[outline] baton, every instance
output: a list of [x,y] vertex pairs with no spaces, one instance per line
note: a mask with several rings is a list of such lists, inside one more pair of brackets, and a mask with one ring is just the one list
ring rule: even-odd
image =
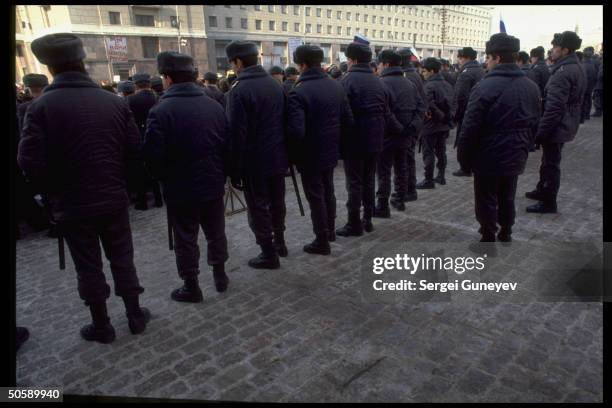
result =
[[292,164],[290,164],[289,167],[292,180],[296,194],[299,208],[301,216],[305,216],[305,214],[300,195],[300,192],[298,186],[294,169]]
[[170,216],[170,210],[168,209],[168,205],[166,205],[167,215],[167,224],[168,232],[169,250],[173,252],[173,235],[172,224]]
[[65,270],[65,255],[64,238],[61,231],[52,214],[51,210],[48,205],[44,205],[46,200],[42,195],[38,194],[34,196],[34,198],[37,204],[44,209],[47,215],[49,221],[53,229],[54,228],[57,235],[58,242],[59,264],[60,270]]

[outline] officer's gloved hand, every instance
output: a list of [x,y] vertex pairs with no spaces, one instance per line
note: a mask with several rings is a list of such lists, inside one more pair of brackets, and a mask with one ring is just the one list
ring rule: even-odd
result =
[[230,180],[232,187],[238,190],[243,191],[244,187],[243,188],[242,180],[238,177],[231,177],[231,180]]

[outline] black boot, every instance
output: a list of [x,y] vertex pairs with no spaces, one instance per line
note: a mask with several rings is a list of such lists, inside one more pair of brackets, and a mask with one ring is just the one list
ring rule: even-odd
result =
[[529,192],[527,192],[525,193],[525,197],[529,199],[535,200],[542,201],[544,197],[542,193],[537,189],[534,190]]
[[186,279],[183,287],[174,290],[171,294],[171,298],[176,301],[181,302],[198,303],[203,301],[203,297],[201,289],[200,289],[197,276],[195,277]]
[[217,292],[221,293],[226,291],[229,283],[229,279],[225,272],[224,264],[213,265],[213,271],[214,281]]
[[435,188],[435,184],[433,180],[434,179],[423,179],[422,181],[416,184],[416,188],[419,189],[433,189]]
[[146,308],[141,307],[139,304],[139,298],[137,294],[136,296],[124,297],[123,299],[126,309],[126,313],[128,320],[128,324],[131,334],[138,334],[143,333],[145,329],[147,324],[150,320],[151,316],[150,311]]
[[16,351],[18,351],[23,344],[28,340],[29,336],[29,332],[26,328],[22,327],[16,327]]
[[253,268],[258,269],[276,269],[280,268],[280,264],[279,257],[273,244],[269,246],[262,246],[262,253],[256,257],[248,261],[248,265]]
[[472,176],[472,172],[465,171],[462,169],[460,169],[452,173],[454,175],[452,176],[463,177],[470,177]]
[[371,219],[367,219],[363,218],[361,222],[362,222],[363,228],[365,231],[369,233],[373,231],[374,229]]
[[539,201],[539,202],[526,208],[526,212],[531,213],[557,213],[557,206],[556,202],[552,201],[548,202],[543,201]]
[[288,250],[285,243],[284,236],[284,232],[280,231],[282,232],[275,232],[274,235],[274,246],[279,257],[287,257],[288,255]]
[[404,197],[404,202],[408,202],[415,201],[418,199],[418,195],[416,189],[415,191],[407,193]]
[[391,214],[389,206],[387,200],[383,200],[379,199],[377,203],[373,213],[373,217],[380,218],[390,218]]
[[392,207],[398,211],[405,211],[405,206],[403,197],[401,198],[395,198],[390,200],[390,203]]
[[446,183],[444,173],[443,171],[439,171],[437,176],[438,177],[434,178],[434,182],[435,182],[441,185],[445,185]]
[[304,252],[311,254],[329,255],[331,252],[331,250],[326,233],[318,235],[312,243],[308,244],[303,247]]
[[511,234],[512,234],[511,228],[507,227],[509,228],[502,227],[498,234],[497,235],[497,240],[500,242],[507,244],[512,242],[512,238]]
[[346,236],[344,237],[353,236],[359,236],[363,235],[363,228],[359,216],[359,212],[354,214],[349,214],[349,219],[347,224],[343,227],[337,230],[336,229],[336,234],[340,236]]
[[83,338],[88,341],[96,341],[105,344],[113,342],[116,336],[114,328],[111,324],[107,312],[106,302],[99,303],[93,303],[89,305],[90,311],[92,318],[92,323],[82,327],[80,333]]

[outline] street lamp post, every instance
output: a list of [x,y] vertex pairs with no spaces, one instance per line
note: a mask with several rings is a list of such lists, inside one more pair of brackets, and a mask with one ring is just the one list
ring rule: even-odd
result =
[[175,5],[176,15],[177,26],[178,34],[177,38],[178,40],[178,51],[180,54],[181,50],[181,40],[180,25],[180,21],[178,9],[178,5]]

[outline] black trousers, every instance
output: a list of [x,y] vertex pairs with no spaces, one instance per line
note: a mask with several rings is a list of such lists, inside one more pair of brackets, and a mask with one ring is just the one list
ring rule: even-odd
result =
[[595,108],[596,112],[602,112],[603,110],[603,89],[593,90],[593,104]]
[[563,143],[544,143],[542,146],[543,154],[540,169],[540,179],[537,185],[536,189],[545,197],[545,201],[550,202],[556,202],[556,198],[559,190],[560,184],[561,171],[560,166],[562,153]]
[[244,194],[247,206],[249,226],[255,235],[257,244],[262,247],[271,247],[273,240],[273,234],[282,234],[285,229],[285,218],[286,214],[285,197],[285,174],[264,178],[251,177],[244,180]]
[[592,89],[588,89],[585,94],[583,101],[582,108],[582,119],[590,119],[590,113],[592,106],[592,99],[593,91]]
[[169,206],[168,209],[171,219],[174,235],[176,262],[179,276],[183,279],[196,277],[199,273],[199,266],[200,252],[198,244],[199,231],[201,227],[207,242],[207,263],[212,266],[225,263],[228,259],[227,242],[225,231],[225,212],[223,196],[219,198],[196,205]]
[[[460,135],[462,124],[463,118],[457,123],[456,130],[454,145],[455,150],[456,149],[458,145],[458,140]],[[460,165],[460,169],[465,172],[467,173],[468,171]]]
[[447,163],[446,148],[446,140],[449,134],[449,131],[443,131],[423,135],[422,143],[424,167],[424,173],[425,179],[430,180],[434,179],[434,165],[437,158],[437,162],[436,166],[440,172],[444,172]]
[[159,181],[153,179],[147,176],[146,176],[138,183],[137,190],[137,201],[141,203],[147,203],[147,199],[146,195],[148,191],[152,191],[154,195],[156,202],[163,200],[161,192],[160,185]]
[[391,171],[393,168],[394,178],[394,185],[395,195],[398,199],[402,199],[406,194],[407,180],[407,168],[406,164],[407,158],[405,142],[403,146],[396,142],[395,146],[391,146],[384,149],[378,157],[376,171],[377,175],[378,189],[376,193],[376,198],[380,201],[388,202],[391,192]]
[[494,235],[497,231],[497,223],[503,228],[510,230],[514,223],[516,214],[515,207],[515,200],[518,175],[512,176],[493,176],[474,174],[475,212],[476,218],[480,225],[480,233],[484,235]]
[[334,192],[334,181],[333,183],[334,167],[326,170],[315,172],[307,172],[301,173],[302,184],[306,198],[309,204],[311,214],[311,218],[315,235],[326,234],[335,230],[336,207],[336,198]]
[[349,213],[349,220],[352,216],[356,218],[360,215],[361,206],[363,205],[363,218],[369,220],[373,217],[375,198],[375,176],[378,154],[370,154],[368,155],[350,155],[344,161],[344,166],[348,196],[348,200],[346,205]]
[[416,194],[416,185],[417,181],[416,174],[416,151],[417,137],[411,137],[408,141],[406,148],[406,181],[405,194]]
[[103,269],[100,247],[100,241],[106,257],[110,263],[110,267],[114,282],[115,294],[122,297],[136,296],[144,291],[139,282],[133,260],[134,253],[129,218],[128,207],[112,213],[86,219],[63,221],[60,225],[61,232],[63,233],[74,263],[77,274],[79,296],[84,300],[86,305],[104,302],[110,295],[110,288],[106,281]]

